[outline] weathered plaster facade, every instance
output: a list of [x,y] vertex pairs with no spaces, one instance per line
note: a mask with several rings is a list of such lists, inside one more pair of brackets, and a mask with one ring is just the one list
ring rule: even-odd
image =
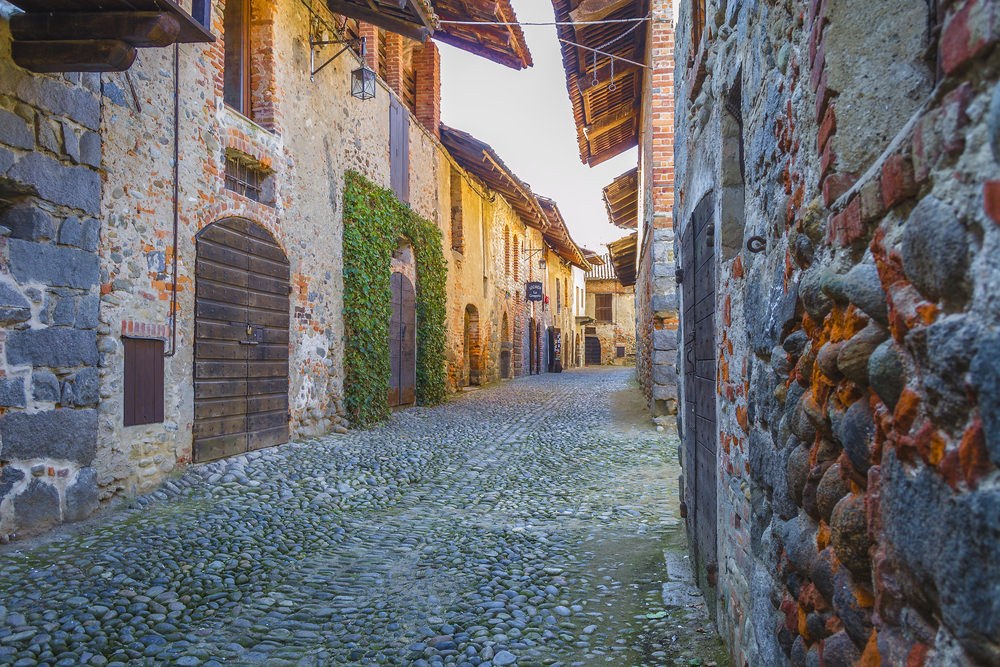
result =
[[[349,96],[349,72],[358,62],[349,52],[310,80],[308,43],[310,14],[300,2],[256,3],[255,38],[272,49],[254,51],[255,64],[268,88],[252,111],[258,123],[223,104],[222,73],[224,34],[222,2],[215,5],[213,31],[220,38],[214,45],[179,47],[179,155],[176,352],[166,362],[166,419],[162,424],[122,427],[122,335],[139,335],[141,326],[167,336],[170,324],[173,207],[172,172],[174,53],[170,50],[146,51],[132,71],[142,111],[138,111],[120,75],[106,75],[102,128],[106,147],[103,167],[108,176],[103,199],[105,224],[102,248],[102,390],[99,476],[103,494],[147,492],[177,465],[191,460],[195,238],[204,227],[226,217],[243,217],[267,229],[284,251],[292,266],[289,388],[291,437],[323,433],[342,423],[341,204],[344,171],[354,169],[387,188],[390,184],[388,119],[390,92],[382,84],[374,100],[361,101]],[[438,144],[423,127],[411,119],[409,149],[411,206],[423,216],[437,219]],[[247,160],[267,173],[272,200],[264,204],[225,187],[226,155]]]
[[[440,142],[440,61],[434,42],[419,44],[364,24],[350,25],[369,40],[369,64],[381,74],[375,99],[363,101],[350,96],[350,73],[361,61],[349,51],[311,77],[309,31],[334,26],[334,17],[295,0],[253,1],[248,102],[242,114],[224,103],[225,2],[212,3],[213,43],[143,50],[129,73],[135,94],[124,74],[46,76],[31,74],[11,64],[8,22],[0,22],[0,225],[0,325],[0,537],[38,532],[59,521],[82,519],[111,497],[149,492],[193,457],[197,241],[200,233],[217,221],[234,218],[248,221],[274,241],[290,267],[288,330],[288,421],[290,438],[346,430],[343,414],[342,209],[344,172],[354,169],[385,188],[398,184],[391,156],[390,100],[400,99],[404,110],[407,198],[411,207],[450,236],[453,160]],[[468,302],[461,293],[482,288],[481,310],[490,353],[486,377],[498,377],[500,352],[506,342],[513,370],[519,373],[527,354],[517,354],[514,335],[527,340],[523,285],[502,272],[502,231],[509,227],[528,247],[544,247],[540,233],[527,230],[503,199],[487,194],[488,202],[466,193],[466,216],[482,218],[487,261],[463,270],[461,258],[449,252],[449,312],[460,312]],[[163,342],[163,419],[125,427],[126,387],[124,350],[129,339]],[[249,169],[260,193],[245,190],[233,165]],[[510,340],[501,340],[504,313],[511,325]],[[449,321],[451,339],[462,334],[461,323]],[[317,54],[317,64],[333,53],[329,47]],[[468,271],[479,274],[466,285]]]
[[[625,287],[614,275],[613,270],[608,260],[604,265],[596,267],[586,274],[586,285],[584,297],[586,322],[583,327],[582,344],[585,350],[590,338],[596,338],[600,346],[600,365],[633,365],[636,361],[636,308],[637,302],[634,286]],[[610,313],[598,312],[598,300],[602,297],[611,303]],[[592,358],[588,365],[595,365]]]
[[[714,278],[712,304],[716,379],[708,393],[684,391],[683,403],[713,404],[718,421],[701,434],[715,449],[714,469],[700,472],[685,454],[685,488],[690,534],[717,534],[717,563],[697,562],[702,584],[715,602],[719,627],[739,664],[912,665],[995,664],[1000,658],[999,492],[997,487],[998,285],[1000,101],[996,77],[1000,16],[994,3],[977,0],[954,2],[710,2],[703,32],[693,23],[691,2],[681,5],[677,43],[677,244],[684,282],[697,278],[681,242],[701,205],[707,207]],[[715,482],[716,508],[696,507],[704,496],[694,491],[705,475]],[[704,516],[718,516],[717,526],[697,525]],[[704,428],[684,417],[681,431]]]

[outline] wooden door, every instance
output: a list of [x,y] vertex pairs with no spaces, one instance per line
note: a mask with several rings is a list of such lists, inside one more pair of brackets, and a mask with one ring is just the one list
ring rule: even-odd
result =
[[529,375],[536,374],[537,372],[537,356],[536,352],[537,346],[537,329],[535,320],[533,318],[529,320]]
[[554,329],[550,327],[546,329],[546,339],[547,343],[546,348],[547,355],[546,360],[546,366],[547,372],[555,372],[555,361],[556,357]]
[[685,400],[683,416],[683,431],[686,463],[690,469],[685,470],[685,495],[689,510],[689,523],[697,564],[696,572],[700,581],[704,572],[717,569],[717,464],[715,305],[715,279],[713,201],[709,195],[698,205],[682,238],[683,258],[682,262],[684,307],[682,316],[685,358],[684,363]]
[[587,336],[585,339],[585,363],[588,365],[600,365],[602,362],[602,348],[599,338],[592,336]]
[[196,277],[193,457],[196,462],[207,461],[288,442],[289,264],[283,252],[267,231],[245,219],[226,219],[206,227],[197,238]]
[[415,291],[411,282],[402,273],[394,272],[391,277],[392,307],[392,315],[390,321],[390,386],[388,399],[390,407],[410,405],[415,404],[416,370],[416,335]]

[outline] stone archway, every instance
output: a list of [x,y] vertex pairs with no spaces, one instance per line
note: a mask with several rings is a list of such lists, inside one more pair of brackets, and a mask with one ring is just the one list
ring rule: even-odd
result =
[[268,231],[251,221],[240,218],[229,218],[207,225],[196,238],[193,458],[195,462],[208,461],[287,442],[289,435],[289,390],[290,268],[286,255]]
[[466,307],[464,319],[464,337],[463,386],[478,386],[482,384],[481,363],[481,346],[478,311],[474,305],[470,304]]

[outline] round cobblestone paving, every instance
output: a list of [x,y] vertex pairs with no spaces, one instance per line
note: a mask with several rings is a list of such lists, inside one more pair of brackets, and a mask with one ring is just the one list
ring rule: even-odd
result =
[[438,408],[403,410],[379,428],[306,441],[194,468],[129,508],[109,511],[70,533],[6,547],[0,557],[0,664],[28,665],[223,664],[310,665],[347,664],[428,665],[723,665],[724,653],[687,571],[682,524],[677,517],[677,440],[656,431],[646,415],[630,369],[600,369],[531,377],[467,393]]

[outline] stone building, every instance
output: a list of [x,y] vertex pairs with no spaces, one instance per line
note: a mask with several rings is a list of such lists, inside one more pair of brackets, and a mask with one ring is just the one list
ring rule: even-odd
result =
[[594,167],[637,146],[637,166],[614,180],[604,191],[611,223],[637,232],[612,249],[612,260],[619,269],[634,273],[637,318],[636,361],[638,378],[654,415],[675,414],[678,395],[676,366],[678,325],[673,240],[674,169],[673,162],[673,0],[616,0],[604,3],[582,0],[551,0],[560,25],[558,33],[582,162]]
[[631,286],[625,286],[619,278],[609,255],[605,255],[586,273],[585,306],[583,326],[583,360],[586,365],[634,365],[636,353],[636,320],[634,280]]
[[[330,7],[293,0],[193,0],[156,17],[128,16],[147,36],[104,41],[82,51],[66,45],[65,26],[78,20],[68,13],[56,21],[36,20],[40,2],[22,0],[14,6],[0,2],[0,370],[0,537],[41,531],[54,523],[81,519],[111,497],[148,492],[179,466],[344,428],[342,205],[346,172],[353,171],[388,189],[447,234],[451,233],[450,201],[454,160],[439,140],[440,68],[428,4],[410,0],[402,8],[406,21],[389,20],[369,2],[331,0]],[[514,68],[532,64],[518,26],[461,26],[435,31],[435,37]],[[487,14],[514,17],[506,0],[458,0],[434,3],[440,17],[459,21]],[[361,37],[368,66],[378,74],[374,99],[352,96],[352,73],[361,66]],[[392,265],[402,276],[407,271],[405,251]]]
[[1000,311],[996,299],[1000,270],[1000,48],[1000,9],[986,0],[871,2],[852,0],[773,3],[709,1],[680,2],[676,50],[676,250],[680,265],[684,501],[699,580],[710,596],[723,635],[739,665],[982,665],[1000,663],[1000,522],[998,394],[1000,371]]
[[[449,340],[449,376],[454,388],[486,384],[492,381],[557,370],[572,365],[575,323],[571,300],[573,271],[589,267],[581,249],[575,244],[554,200],[535,195],[527,184],[521,181],[488,144],[456,129],[442,126],[442,141],[457,163],[452,168],[451,230]],[[526,283],[542,282],[542,301],[528,301]]]

